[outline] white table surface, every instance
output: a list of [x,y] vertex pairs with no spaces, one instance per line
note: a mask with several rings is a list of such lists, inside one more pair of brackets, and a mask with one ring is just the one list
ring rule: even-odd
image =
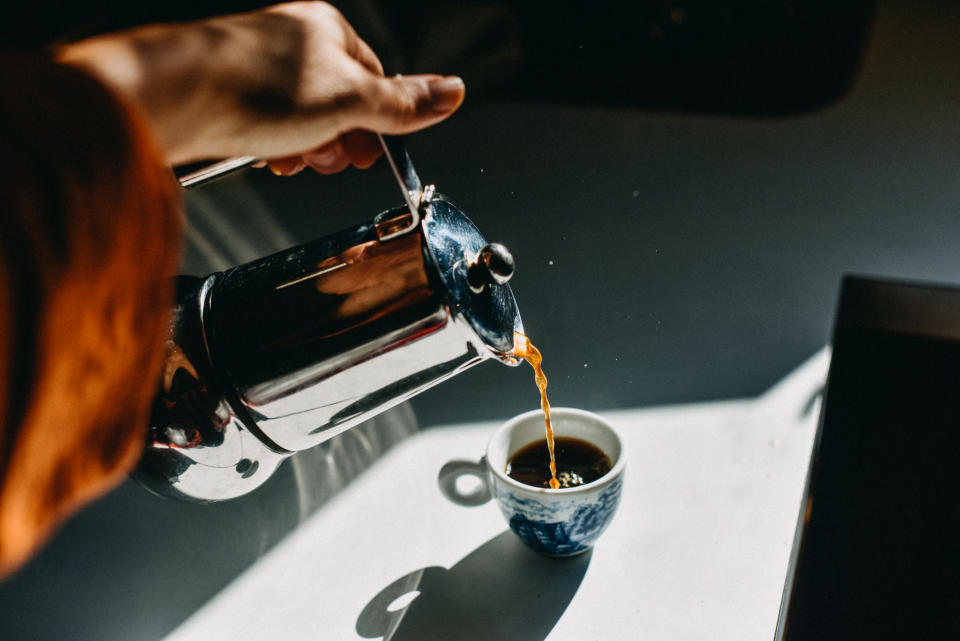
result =
[[[510,532],[494,503],[467,509],[447,502],[436,488],[436,473],[447,459],[479,458],[496,423],[454,425],[425,430],[400,443],[168,637],[168,641],[223,639],[348,640],[369,638],[552,641],[638,640],[769,641],[773,636],[819,408],[808,403],[825,379],[830,353],[824,348],[760,398],[601,413],[619,429],[627,446],[627,469],[622,501],[617,515],[592,552],[570,560],[547,559],[527,550]],[[395,596],[417,590],[418,596],[394,602]]]

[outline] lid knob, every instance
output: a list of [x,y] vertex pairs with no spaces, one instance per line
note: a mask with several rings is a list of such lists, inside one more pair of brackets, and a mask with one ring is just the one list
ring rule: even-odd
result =
[[504,284],[509,281],[515,271],[515,262],[509,250],[503,245],[499,243],[490,243],[481,248],[475,261],[467,267],[467,279],[470,289],[475,293],[480,293],[489,284]]

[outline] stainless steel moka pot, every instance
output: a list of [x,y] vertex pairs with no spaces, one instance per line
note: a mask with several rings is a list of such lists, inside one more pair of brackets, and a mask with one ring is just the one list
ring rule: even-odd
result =
[[[259,486],[294,452],[310,448],[484,360],[491,359],[515,366],[513,332],[523,332],[519,313],[508,281],[513,272],[513,259],[502,245],[488,244],[466,215],[430,185],[422,185],[405,150],[396,139],[380,138],[407,205],[378,214],[372,221],[204,278],[179,277],[159,394],[154,406],[147,447],[133,476],[155,493],[200,502],[218,501],[244,495]],[[202,176],[180,180],[187,186],[223,173],[206,170]],[[250,158],[223,165],[228,170],[250,163]]]

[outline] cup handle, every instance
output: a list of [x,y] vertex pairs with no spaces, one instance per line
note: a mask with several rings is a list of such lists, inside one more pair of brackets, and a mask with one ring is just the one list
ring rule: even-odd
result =
[[[447,463],[442,467],[438,475],[438,484],[441,491],[447,499],[459,505],[466,506],[476,506],[484,504],[492,498],[490,485],[487,475],[485,458],[479,461],[455,460]],[[475,476],[479,481],[479,485],[476,490],[469,493],[463,493],[457,486],[457,481],[464,476]]]

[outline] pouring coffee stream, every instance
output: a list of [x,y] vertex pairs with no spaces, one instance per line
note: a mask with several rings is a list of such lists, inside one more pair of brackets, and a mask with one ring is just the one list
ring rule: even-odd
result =
[[539,389],[541,398],[541,407],[545,417],[545,429],[546,439],[549,455],[549,467],[550,471],[549,488],[554,489],[559,489],[561,484],[557,477],[557,472],[554,435],[550,413],[550,405],[546,394],[547,380],[542,368],[542,356],[540,352],[524,334],[517,332],[514,336],[514,353],[517,357],[525,359],[534,368],[536,385]]

